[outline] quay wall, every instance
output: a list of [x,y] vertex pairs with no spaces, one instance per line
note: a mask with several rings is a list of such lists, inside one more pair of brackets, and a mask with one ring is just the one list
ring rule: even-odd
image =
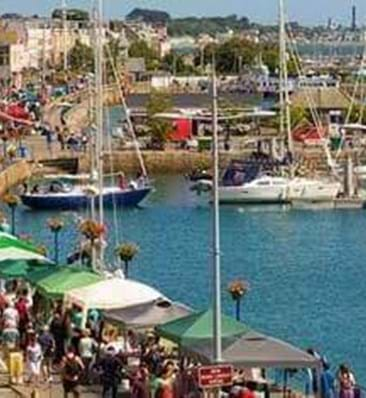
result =
[[[207,151],[202,153],[179,150],[168,150],[164,151],[144,151],[142,154],[148,174],[182,174],[190,172],[198,168],[209,169],[211,166],[211,153]],[[105,156],[104,161],[104,167],[105,173],[114,173],[122,171],[127,174],[136,174],[140,169],[139,162],[135,151],[115,151],[109,156]],[[222,154],[220,157],[221,166],[225,167],[232,158],[241,158],[244,153],[236,154],[231,152],[228,154]],[[79,172],[88,172],[90,169],[90,157],[87,155],[79,159]]]

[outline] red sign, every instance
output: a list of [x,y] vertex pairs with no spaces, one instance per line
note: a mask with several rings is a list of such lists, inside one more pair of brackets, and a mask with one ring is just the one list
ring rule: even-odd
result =
[[211,366],[203,366],[198,369],[198,383],[201,388],[217,388],[232,385],[233,373],[233,366],[229,365],[215,365]]

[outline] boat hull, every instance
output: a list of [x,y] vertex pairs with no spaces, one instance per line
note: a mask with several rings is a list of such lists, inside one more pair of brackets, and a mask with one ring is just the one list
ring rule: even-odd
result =
[[[21,195],[22,202],[26,207],[37,210],[75,210],[83,208],[86,208],[91,205],[91,197],[83,193],[77,193],[73,194],[72,192],[66,195],[50,194],[46,195],[36,194]],[[115,206],[122,207],[135,207],[141,203],[151,191],[150,187],[140,189],[116,192],[108,192],[103,194],[103,204],[106,208]],[[97,199],[95,203],[99,203]]]
[[272,187],[269,189],[266,187],[250,187],[240,186],[238,187],[220,187],[219,192],[219,199],[220,203],[225,204],[282,204],[287,203],[286,194],[286,189],[283,187]]
[[335,200],[341,189],[341,184],[334,182],[328,182],[313,180],[295,180],[289,184],[288,195],[288,199],[291,201],[298,201],[321,202],[326,202]]

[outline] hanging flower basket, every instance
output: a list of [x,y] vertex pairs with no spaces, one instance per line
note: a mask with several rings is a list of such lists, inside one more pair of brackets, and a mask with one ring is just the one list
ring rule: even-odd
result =
[[18,206],[20,204],[20,200],[19,197],[13,194],[9,193],[8,193],[4,195],[2,199],[5,204],[7,204],[10,208],[14,208]]
[[99,239],[106,233],[106,229],[104,225],[97,222],[93,220],[85,220],[80,223],[79,229],[82,234],[88,239],[92,241]]
[[48,218],[47,224],[51,231],[56,233],[61,231],[61,230],[64,226],[64,221],[58,218],[50,218],[49,220]]
[[249,285],[248,283],[244,281],[236,280],[231,283],[228,288],[228,291],[231,295],[233,300],[240,300],[249,290]]

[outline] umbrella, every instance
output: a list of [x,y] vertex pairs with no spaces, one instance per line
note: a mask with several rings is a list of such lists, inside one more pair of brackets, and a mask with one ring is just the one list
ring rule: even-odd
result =
[[0,263],[7,260],[26,260],[24,261],[36,260],[42,262],[51,262],[45,256],[41,255],[36,247],[31,244],[19,239],[12,235],[0,231]]
[[83,268],[68,267],[66,266],[62,267],[58,266],[56,271],[52,272],[34,283],[38,289],[47,297],[52,299],[57,298],[62,298],[68,291],[94,284],[103,280],[103,276],[93,272],[91,270]]
[[6,279],[19,278],[28,279],[27,277],[32,273],[36,273],[43,272],[43,275],[46,270],[48,270],[48,273],[50,268],[54,270],[56,266],[43,263],[37,261],[13,260],[8,260],[0,263],[0,277]]
[[[203,340],[212,339],[213,333],[213,315],[212,310],[207,310],[202,312],[196,313],[183,318],[166,323],[156,328],[158,334],[163,337],[175,343],[183,346],[198,343]],[[247,333],[250,329],[244,324],[237,321],[233,318],[221,314],[222,338],[233,338]]]

